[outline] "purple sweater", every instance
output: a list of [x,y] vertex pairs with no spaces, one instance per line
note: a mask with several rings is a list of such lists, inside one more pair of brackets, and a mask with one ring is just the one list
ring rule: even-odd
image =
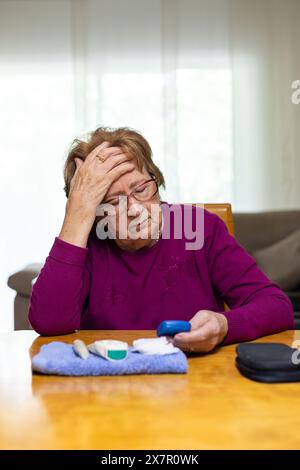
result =
[[[29,319],[33,328],[42,335],[68,334],[78,329],[122,329],[127,330],[156,329],[162,320],[190,320],[197,311],[205,309],[223,313],[228,321],[228,333],[223,344],[246,341],[294,327],[293,308],[289,299],[275,283],[271,282],[257,266],[255,261],[229,233],[225,224],[218,216],[204,209],[204,245],[198,250],[186,250],[186,238],[177,239],[172,232],[172,220],[170,224],[171,239],[160,238],[152,247],[132,252],[120,249],[113,240],[101,240],[97,237],[94,226],[90,233],[87,248],[82,248],[56,238],[38,278],[33,287],[30,304]],[[203,209],[193,206],[193,219],[197,211]],[[230,310],[224,312],[224,302],[229,306]]]

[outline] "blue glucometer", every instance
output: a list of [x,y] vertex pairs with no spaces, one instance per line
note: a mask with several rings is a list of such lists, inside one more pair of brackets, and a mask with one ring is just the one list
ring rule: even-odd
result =
[[164,321],[158,326],[157,331],[157,336],[173,336],[178,333],[183,332],[188,332],[191,330],[191,326],[190,322],[186,321],[172,320],[166,320],[168,321]]

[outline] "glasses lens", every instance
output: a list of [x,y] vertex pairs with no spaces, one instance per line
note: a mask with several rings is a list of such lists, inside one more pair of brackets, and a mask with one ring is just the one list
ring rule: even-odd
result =
[[[137,201],[147,201],[151,199],[157,192],[158,190],[158,186],[155,180],[152,179],[147,181],[136,188],[134,192],[132,194]],[[119,206],[119,197],[115,197],[104,202],[103,200],[103,204],[109,204],[114,206],[117,207]]]
[[156,182],[153,180],[149,180],[151,181],[146,182],[138,187],[134,192],[134,196],[136,200],[141,201],[146,201],[151,199],[156,193],[158,189]]

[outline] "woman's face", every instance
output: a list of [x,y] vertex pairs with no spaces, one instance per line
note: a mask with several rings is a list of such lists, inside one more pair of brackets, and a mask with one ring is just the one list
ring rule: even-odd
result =
[[[131,171],[126,173],[113,183],[109,189],[102,203],[110,204],[114,208],[115,216],[107,216],[110,225],[114,229],[109,231],[114,234],[115,241],[119,247],[126,250],[133,251],[146,247],[150,247],[156,242],[156,238],[161,228],[162,220],[162,213],[160,207],[160,200],[158,191],[152,176],[144,169],[142,172],[136,168]],[[128,196],[127,199],[125,197],[119,198],[119,196]]]

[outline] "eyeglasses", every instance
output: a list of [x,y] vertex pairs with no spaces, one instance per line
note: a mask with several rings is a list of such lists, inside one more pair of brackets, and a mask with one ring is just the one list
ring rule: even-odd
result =
[[[138,186],[128,195],[122,195],[122,197],[127,197],[127,199],[132,196],[139,202],[143,202],[151,200],[155,195],[158,191],[158,186],[157,182],[155,178],[151,178]],[[116,196],[108,199],[108,200],[101,202],[104,204],[110,204],[114,206],[119,206],[119,197],[121,196]]]

